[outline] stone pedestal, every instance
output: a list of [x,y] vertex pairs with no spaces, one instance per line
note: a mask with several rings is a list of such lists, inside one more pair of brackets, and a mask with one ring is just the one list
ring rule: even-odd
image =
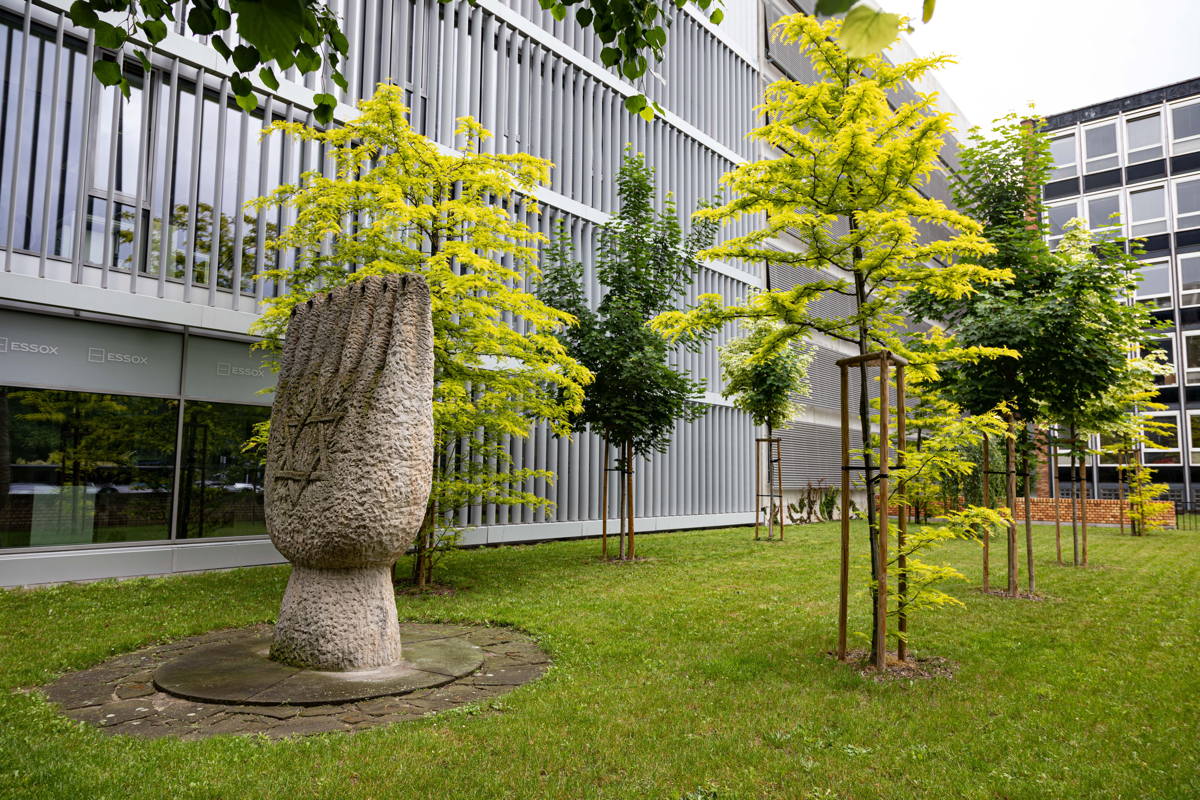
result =
[[401,641],[390,565],[342,569],[317,569],[295,564],[286,589],[270,653],[272,659],[291,665],[326,671],[361,670],[397,663],[401,656]]

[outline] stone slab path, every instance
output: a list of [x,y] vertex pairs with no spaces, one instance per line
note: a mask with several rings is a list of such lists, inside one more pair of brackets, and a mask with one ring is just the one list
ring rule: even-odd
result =
[[480,668],[447,684],[399,695],[349,703],[312,706],[219,704],[190,701],[157,690],[152,681],[158,666],[201,645],[212,645],[245,637],[248,632],[266,634],[270,625],[215,631],[109,659],[87,670],[67,674],[41,689],[67,716],[96,726],[108,733],[150,738],[169,736],[184,739],[197,739],[220,734],[261,734],[275,738],[339,731],[349,732],[406,721],[501,695],[542,675],[550,664],[547,656],[528,635],[507,628],[401,623],[401,636],[416,639],[460,637],[482,649],[484,658]]

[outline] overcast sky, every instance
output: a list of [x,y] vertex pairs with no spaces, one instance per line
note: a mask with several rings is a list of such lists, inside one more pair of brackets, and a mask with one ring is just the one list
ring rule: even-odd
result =
[[1200,0],[939,0],[931,23],[920,25],[920,0],[879,0],[883,8],[912,16],[916,21],[908,43],[922,55],[951,54],[958,60],[937,73],[937,79],[973,125],[984,125],[1010,111],[1025,112],[1032,101],[1038,113],[1046,115],[1200,76]]

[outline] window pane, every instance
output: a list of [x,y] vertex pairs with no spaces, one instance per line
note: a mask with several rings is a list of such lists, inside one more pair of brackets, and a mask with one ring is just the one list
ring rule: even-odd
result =
[[1051,207],[1047,210],[1048,215],[1049,231],[1051,236],[1061,236],[1065,226],[1070,220],[1078,216],[1076,204]]
[[241,447],[252,436],[255,424],[269,419],[270,407],[187,401],[184,411],[183,450],[178,532],[180,538],[262,535],[266,533],[263,511],[263,472],[257,456],[243,453]]
[[1166,194],[1164,186],[1152,189],[1134,192],[1130,193],[1130,203],[1131,235],[1140,236],[1163,232],[1167,231],[1166,218]]
[[176,401],[162,399],[0,386],[0,444],[6,457],[0,461],[0,547],[38,546],[168,539],[171,507],[176,423]]
[[[1191,137],[1200,136],[1200,103],[1172,108],[1172,117],[1173,139],[1177,141]],[[1180,152],[1177,148],[1176,152]]]
[[1093,172],[1118,166],[1116,126],[1115,122],[1085,131],[1085,155],[1088,171]]
[[1188,384],[1193,384],[1200,383],[1200,336],[1189,336],[1185,338],[1185,351],[1187,372],[1186,375]]
[[1160,423],[1166,423],[1171,426],[1167,429],[1150,428],[1146,430],[1145,462],[1149,464],[1165,464],[1178,463],[1178,456],[1179,444],[1177,418],[1172,414],[1162,416],[1152,416],[1148,418]]
[[1156,262],[1152,264],[1142,264],[1140,270],[1143,278],[1137,288],[1136,294],[1138,298],[1151,297],[1162,295],[1169,295],[1164,298],[1165,302],[1158,304],[1164,307],[1170,307],[1170,279],[1169,262]]
[[111,222],[107,218],[107,203],[103,198],[89,197],[86,209],[83,253],[88,263],[125,271],[133,265],[136,216],[133,206],[115,202]]
[[1127,147],[1130,162],[1144,161],[1161,158],[1163,153],[1161,142],[1161,127],[1159,114],[1127,121],[1126,129]]
[[1112,215],[1120,213],[1120,202],[1118,194],[1105,197],[1088,199],[1088,213],[1089,227],[1095,230],[1121,224],[1119,218]]
[[1200,305],[1200,253],[1179,256],[1181,288],[1181,304],[1186,305]]
[[1052,180],[1074,177],[1077,173],[1076,162],[1076,137],[1072,135],[1051,140],[1051,152],[1054,168],[1051,176]]
[[1200,414],[1189,414],[1189,431],[1192,450],[1192,459],[1194,463],[1200,455],[1200,449],[1196,449],[1200,446]]
[[1158,385],[1176,385],[1177,381],[1177,371],[1173,371],[1176,365],[1174,349],[1174,338],[1168,337],[1154,342],[1152,350],[1158,350],[1162,351],[1167,365],[1171,366],[1173,370],[1170,374],[1155,376],[1155,382]]
[[1177,227],[1181,228],[1200,227],[1200,179],[1176,184],[1176,201]]

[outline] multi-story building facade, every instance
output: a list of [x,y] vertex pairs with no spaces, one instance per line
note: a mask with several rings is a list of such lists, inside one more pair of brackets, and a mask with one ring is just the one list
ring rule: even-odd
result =
[[[0,585],[162,573],[278,562],[263,525],[260,468],[239,446],[268,414],[273,375],[249,348],[248,328],[280,286],[255,277],[265,266],[294,263],[297,254],[262,245],[290,220],[288,211],[249,211],[244,204],[309,170],[329,169],[316,147],[257,134],[271,120],[310,120],[314,94],[329,88],[293,70],[247,114],[232,101],[227,64],[178,26],[157,48],[149,73],[130,63],[134,76],[129,101],[91,79],[90,62],[106,55],[66,17],[67,0],[0,0],[0,259]],[[471,114],[496,134],[488,146],[499,152],[526,152],[555,162],[552,183],[536,193],[544,212],[526,221],[548,236],[562,223],[586,266],[590,297],[599,296],[591,270],[597,230],[617,204],[614,177],[626,142],[644,154],[683,211],[712,195],[723,172],[760,153],[748,138],[763,83],[782,74],[807,78],[797,54],[767,43],[766,26],[796,7],[755,0],[732,1],[719,28],[687,10],[674,19],[666,59],[644,85],[634,86],[599,64],[599,43],[591,32],[554,19],[533,0],[333,0],[351,45],[336,120],[354,118],[353,103],[384,81],[404,86],[417,130],[450,146],[455,117]],[[736,524],[753,520],[754,425],[722,397],[716,349],[733,334],[726,331],[700,353],[680,352],[679,364],[707,382],[707,415],[678,429],[670,450],[638,468],[638,523],[641,530]],[[600,442],[587,434],[568,441],[536,429],[511,444],[516,464],[551,469],[559,480],[527,487],[553,500],[553,508],[475,507],[461,513],[466,545],[598,534]],[[835,360],[848,352],[843,344],[819,341],[809,410],[788,435],[789,484],[837,479]],[[683,301],[705,292],[738,298],[767,285],[767,276],[754,265],[710,263]],[[623,109],[625,97],[644,92],[666,110],[650,124]],[[773,273],[775,287],[798,276]]]
[[[1143,239],[1142,279],[1136,300],[1151,305],[1154,316],[1171,324],[1160,342],[1175,372],[1162,378],[1159,399],[1169,410],[1152,414],[1175,425],[1176,434],[1157,436],[1141,457],[1156,468],[1158,479],[1170,485],[1170,498],[1178,502],[1200,501],[1200,78],[1049,116],[1047,122],[1054,164],[1051,180],[1044,188],[1052,246],[1061,238],[1063,227],[1071,218],[1084,218],[1092,229]],[[1115,456],[1094,457],[1089,469],[1092,496],[1117,497]],[[1067,478],[1065,463],[1060,471],[1065,491]]]

